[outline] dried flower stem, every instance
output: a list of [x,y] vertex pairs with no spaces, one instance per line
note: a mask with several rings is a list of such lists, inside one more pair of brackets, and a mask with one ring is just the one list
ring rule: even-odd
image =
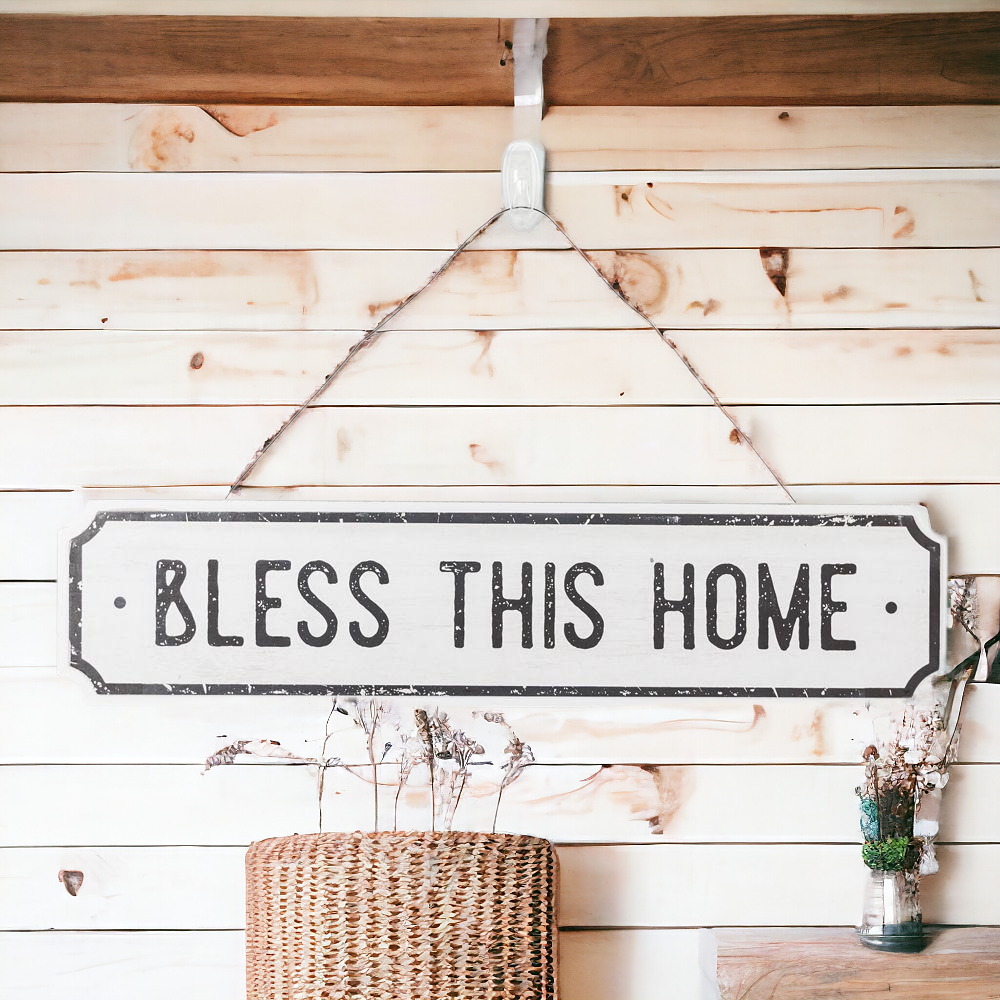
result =
[[491,831],[494,835],[497,829],[500,804],[501,804],[502,795],[505,785],[502,780],[497,795],[497,798]]
[[431,735],[429,717],[424,709],[417,709],[414,713],[415,723],[418,736],[422,742],[426,752],[430,776],[431,806],[431,833],[435,832],[435,783],[434,779],[435,763],[433,740]]
[[379,805],[378,790],[378,766],[375,760],[374,747],[374,731],[368,734],[367,746],[373,774],[373,824],[374,832],[378,832]]
[[467,767],[462,767],[457,774],[455,778],[457,782],[458,786],[449,805],[449,810],[446,829],[451,830],[453,823],[455,814],[467,781],[468,771]]
[[327,747],[332,735],[330,731],[330,723],[338,708],[338,701],[335,697],[325,722],[324,731],[324,737],[321,749],[317,778],[318,829],[321,834],[323,830],[323,797],[325,782],[325,773],[327,766]]
[[[375,755],[375,738],[379,731],[383,718],[390,713],[388,706],[382,702],[375,700],[359,700],[355,705],[355,723],[361,727],[365,734],[370,765],[372,769],[373,781],[373,801],[374,821],[373,826],[374,832],[378,832],[379,812],[378,783],[378,762]],[[391,745],[386,744],[386,753]]]
[[402,774],[402,767],[401,767],[399,780],[397,784],[394,800],[393,817],[393,830],[395,833],[398,829],[398,812],[399,800],[405,780]]
[[519,739],[501,712],[485,712],[481,714],[484,721],[500,725],[506,729],[509,735],[509,742],[503,753],[509,757],[507,761],[501,768],[503,774],[498,791],[492,827],[492,832],[496,833],[500,805],[504,789],[521,775],[528,765],[533,764],[535,759],[531,747]]
[[473,757],[484,754],[484,748],[466,735],[463,731],[448,729],[445,717],[441,717],[442,724],[448,737],[447,752],[458,768],[452,771],[449,777],[449,797],[445,814],[445,829],[452,830],[455,814],[465,787]]
[[397,784],[394,802],[393,825],[394,831],[398,829],[398,807],[401,794],[415,766],[429,760],[427,749],[422,739],[411,734],[403,733],[402,738],[402,743]]

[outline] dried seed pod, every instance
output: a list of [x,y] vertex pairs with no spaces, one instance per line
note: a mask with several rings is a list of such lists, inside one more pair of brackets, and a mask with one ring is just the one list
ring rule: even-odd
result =
[[479,712],[473,712],[473,717],[479,717],[488,722],[506,726],[507,724],[504,715],[500,712],[491,711]]
[[454,734],[448,722],[448,714],[435,710],[434,715],[429,718],[429,725],[433,746],[433,752],[435,757],[442,760],[449,760],[453,757],[451,747]]
[[248,740],[240,740],[219,749],[212,755],[205,760],[205,768],[206,771],[216,766],[233,764],[236,756],[248,752],[245,748],[251,743],[256,741]]
[[431,734],[429,718],[426,711],[422,709],[417,709],[414,713],[415,722],[417,733],[429,755],[433,755],[433,742]]
[[204,770],[207,771],[216,766],[233,764],[236,756],[241,755],[289,759],[309,763],[317,763],[313,759],[300,757],[299,755],[283,749],[278,741],[270,740],[257,739],[237,741],[220,749],[206,760]]

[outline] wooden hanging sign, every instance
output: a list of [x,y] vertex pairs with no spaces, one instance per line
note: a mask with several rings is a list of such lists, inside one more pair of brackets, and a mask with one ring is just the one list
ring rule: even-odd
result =
[[601,696],[904,696],[939,666],[943,646],[945,541],[933,532],[923,507],[857,507],[548,504],[252,505],[238,502],[95,510],[85,530],[68,539],[65,585],[66,663],[87,675],[101,694],[307,694]]

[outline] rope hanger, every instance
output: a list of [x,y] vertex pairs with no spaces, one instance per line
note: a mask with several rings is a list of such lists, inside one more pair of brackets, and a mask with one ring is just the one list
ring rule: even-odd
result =
[[288,430],[323,394],[362,352],[373,345],[388,324],[434,283],[474,241],[506,215],[511,226],[516,232],[528,232],[544,218],[549,221],[604,284],[669,347],[730,424],[738,442],[749,449],[789,502],[795,502],[785,484],[739,425],[735,418],[678,347],[650,317],[624,294],[619,285],[609,280],[586,253],[544,209],[544,177],[545,151],[539,139],[543,104],[542,63],[547,51],[548,19],[521,18],[515,20],[512,47],[514,74],[513,140],[505,149],[501,171],[503,207],[459,245],[430,277],[355,342],[329,375],[263,443],[229,489],[228,499],[238,492],[264,456]]
[[676,343],[638,306],[627,297],[618,285],[607,278],[583,249],[571,239],[560,224],[542,208],[520,206],[501,209],[461,243],[426,281],[403,300],[353,344],[344,357],[324,380],[263,443],[230,487],[227,499],[231,498],[243,485],[264,456],[290,428],[326,391],[360,354],[375,343],[388,324],[437,281],[466,249],[507,213],[534,213],[550,222],[566,240],[572,250],[581,257],[602,282],[671,349],[715,406],[729,422],[740,443],[748,448],[789,502],[795,502],[784,482],[741,427],[732,413],[701,376]]

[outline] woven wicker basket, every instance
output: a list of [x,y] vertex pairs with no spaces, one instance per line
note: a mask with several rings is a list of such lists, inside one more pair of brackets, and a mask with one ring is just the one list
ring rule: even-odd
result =
[[518,1000],[553,1000],[556,996],[555,854],[547,841],[523,835],[457,833],[328,833],[275,838],[252,844],[247,854],[247,1000]]

